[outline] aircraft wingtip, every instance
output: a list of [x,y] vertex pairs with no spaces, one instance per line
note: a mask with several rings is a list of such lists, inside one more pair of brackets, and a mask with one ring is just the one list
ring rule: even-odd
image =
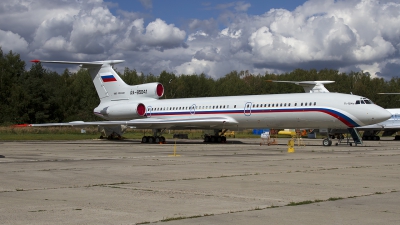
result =
[[37,59],[33,59],[35,60],[32,60],[29,62],[38,63],[41,61]]
[[15,124],[17,125],[12,125],[12,127],[30,127],[33,125],[29,124]]

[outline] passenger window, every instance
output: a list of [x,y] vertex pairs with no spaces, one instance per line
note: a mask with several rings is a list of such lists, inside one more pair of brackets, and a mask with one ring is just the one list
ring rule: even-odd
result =
[[236,108],[236,105],[234,105],[234,108]]
[[360,104],[360,100],[358,100],[357,99],[356,104]]
[[314,107],[316,104],[316,102],[314,102]]
[[305,106],[307,106],[307,103],[305,103]]
[[301,103],[301,106],[303,106],[303,103]]
[[285,108],[286,107],[286,103],[284,103]]
[[270,104],[268,104],[268,107],[270,107]]

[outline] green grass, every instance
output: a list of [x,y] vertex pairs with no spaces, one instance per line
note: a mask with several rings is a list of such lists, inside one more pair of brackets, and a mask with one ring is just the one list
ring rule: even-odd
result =
[[[99,138],[101,133],[97,129],[97,127],[88,127],[83,129],[87,132],[85,133],[81,133],[82,128],[70,127],[0,127],[0,141],[8,141],[31,140],[80,140],[95,139]],[[200,140],[204,134],[203,130],[172,130],[164,133],[163,136],[167,139],[171,140],[174,133],[188,134],[188,139],[196,139]],[[123,135],[123,139],[141,139],[145,135],[149,136],[152,135],[151,130],[142,130],[128,129]],[[235,132],[235,138],[231,137],[227,137],[228,140],[233,140],[236,138],[260,138],[260,135],[253,135],[251,130],[247,130],[239,132]],[[210,133],[210,131],[206,131],[206,133]]]
[[[101,134],[95,126],[83,128],[87,133],[81,133],[82,128],[74,127],[20,127],[0,126],[0,141],[8,141],[31,140],[80,140],[95,139],[99,138]],[[168,140],[173,139],[173,134],[188,134],[188,138],[202,140],[204,133],[212,134],[212,131],[192,130],[171,130],[166,132],[162,135]],[[123,139],[141,139],[144,135],[148,136],[152,135],[151,130],[144,130],[128,129],[123,135]],[[241,131],[235,131],[235,138],[227,136],[227,140],[233,140],[236,138],[260,138],[260,135],[256,135],[252,134],[252,129]],[[287,138],[287,135],[278,135],[278,138]]]

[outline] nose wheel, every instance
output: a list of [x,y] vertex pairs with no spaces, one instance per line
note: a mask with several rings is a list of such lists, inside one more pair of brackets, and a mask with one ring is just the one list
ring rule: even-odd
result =
[[324,145],[322,146],[331,146],[332,144],[332,140],[328,139],[330,138],[326,138],[324,139],[322,144]]

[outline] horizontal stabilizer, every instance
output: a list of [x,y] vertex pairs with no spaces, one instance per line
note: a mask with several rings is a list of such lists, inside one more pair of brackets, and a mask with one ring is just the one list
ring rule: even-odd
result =
[[52,61],[42,60],[34,59],[36,60],[31,60],[31,62],[36,63],[49,63],[64,64],[68,64],[79,65],[83,68],[98,67],[104,65],[112,65],[124,62],[126,60],[110,60],[100,61],[86,62],[68,61]]

